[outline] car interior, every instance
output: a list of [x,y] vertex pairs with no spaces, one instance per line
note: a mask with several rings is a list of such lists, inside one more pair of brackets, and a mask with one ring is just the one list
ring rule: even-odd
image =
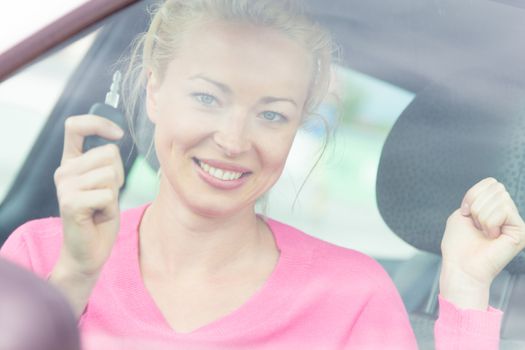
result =
[[[307,0],[307,8],[318,21],[331,31],[342,52],[341,66],[408,91],[414,95],[386,132],[375,174],[375,202],[382,219],[392,233],[418,250],[408,259],[377,259],[391,275],[405,303],[421,350],[433,348],[433,323],[436,318],[440,257],[440,244],[447,218],[458,206],[465,191],[482,178],[492,176],[504,183],[523,216],[525,212],[525,189],[521,181],[525,155],[525,40],[525,3],[520,0],[481,1],[453,0],[430,1],[404,0],[393,2],[342,0],[333,1]],[[66,117],[86,113],[92,104],[103,100],[119,62],[136,35],[146,29],[149,17],[147,9],[155,1],[139,1],[108,18],[98,22],[53,50],[57,51],[70,43],[96,31],[95,39],[70,77],[0,205],[0,244],[21,224],[31,219],[59,215],[52,175],[60,162],[63,143],[64,121]],[[501,349],[525,349],[525,303],[520,299],[525,293],[525,255],[522,251],[498,277],[492,286],[491,305],[504,311]],[[159,165],[150,149],[152,126],[144,119],[136,144],[128,132],[120,148],[127,176],[138,160],[143,158],[154,175]],[[139,107],[136,114],[144,113]]]
[[[484,78],[466,73],[439,83],[432,84],[419,93],[397,120],[384,145],[377,176],[377,195],[378,205],[384,219],[395,233],[414,246],[424,251],[439,254],[441,240],[448,215],[457,208],[470,184],[490,176],[501,179],[520,209],[524,207],[521,183],[521,167],[523,163],[523,119],[525,115],[522,104],[524,89],[511,77],[489,75]],[[491,293],[491,304],[504,311],[503,338],[523,339],[516,326],[523,323],[523,305],[509,303],[524,292],[521,286],[525,266],[522,251],[507,267],[494,284]],[[434,275],[435,281],[426,303],[413,310],[412,319],[416,333],[420,324],[433,317],[436,304],[428,305],[437,298],[437,282],[439,274],[435,271]],[[479,101],[490,101],[490,105],[480,105]],[[485,142],[488,138],[494,142]]]

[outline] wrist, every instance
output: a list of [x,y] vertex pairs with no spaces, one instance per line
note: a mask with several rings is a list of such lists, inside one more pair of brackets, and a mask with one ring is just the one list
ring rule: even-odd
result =
[[67,276],[71,278],[80,278],[90,280],[97,279],[102,267],[97,264],[90,263],[88,258],[88,262],[79,262],[66,248],[62,248],[58,259],[55,265],[54,270],[55,270],[62,275]]
[[55,265],[48,279],[49,282],[54,285],[65,295],[73,309],[75,315],[78,320],[84,311],[91,293],[94,287],[97,282],[99,273],[85,273],[84,271],[76,269],[60,258]]
[[457,307],[463,309],[481,310],[485,311],[489,308],[490,283],[481,281],[473,277],[459,268],[448,265],[444,262],[442,266],[440,277],[440,293],[442,297],[453,304]]
[[61,259],[59,259],[55,265],[49,277],[50,280],[59,281],[63,284],[80,285],[90,285],[95,283],[98,278],[99,273],[95,272],[89,272],[85,271],[70,263]]

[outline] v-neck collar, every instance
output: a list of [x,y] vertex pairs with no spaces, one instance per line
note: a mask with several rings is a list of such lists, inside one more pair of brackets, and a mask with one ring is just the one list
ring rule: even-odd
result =
[[130,296],[131,307],[135,310],[133,314],[149,323],[154,323],[158,331],[169,337],[202,338],[209,340],[223,338],[236,337],[241,332],[245,333],[251,329],[276,320],[293,302],[294,296],[297,292],[297,286],[302,286],[311,260],[311,252],[294,239],[297,232],[291,232],[289,227],[271,219],[264,219],[273,235],[275,242],[280,254],[277,262],[272,272],[263,285],[245,302],[235,310],[198,328],[186,333],[177,332],[168,323],[147,289],[142,278],[139,259],[139,227],[143,216],[149,204],[129,210],[129,218],[122,217],[122,229],[132,235],[127,253],[130,254],[130,265],[127,270],[130,274],[129,281],[136,287],[132,289],[135,296]]

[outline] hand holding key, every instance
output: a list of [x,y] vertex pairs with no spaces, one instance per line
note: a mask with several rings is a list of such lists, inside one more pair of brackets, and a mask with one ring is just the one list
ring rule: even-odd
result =
[[119,190],[124,182],[124,171],[118,147],[112,144],[97,147],[83,153],[84,138],[88,135],[96,135],[113,141],[122,138],[123,131],[114,123],[103,117],[91,115],[69,117],[65,124],[64,149],[60,167],[55,172],[55,182],[61,217],[63,224],[63,245],[59,259],[49,279],[60,287],[69,298],[78,316],[84,309],[91,291],[103,266],[110,254],[119,229],[119,207],[118,202]]

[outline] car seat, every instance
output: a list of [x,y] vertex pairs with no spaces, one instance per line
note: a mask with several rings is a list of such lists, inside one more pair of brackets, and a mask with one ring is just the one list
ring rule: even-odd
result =
[[[439,292],[439,263],[440,245],[447,218],[460,204],[464,194],[470,187],[485,177],[495,177],[504,184],[516,203],[523,218],[525,211],[525,175],[523,171],[525,163],[525,85],[520,74],[492,73],[496,69],[490,69],[473,69],[432,84],[419,93],[401,114],[391,130],[383,147],[377,174],[376,191],[378,208],[385,222],[394,233],[413,246],[425,252],[417,256],[418,261],[408,261],[403,269],[403,275],[395,276],[412,282],[412,286],[400,291],[404,299],[410,299],[410,294],[419,295],[426,294],[418,305],[408,311],[421,349],[433,348],[433,326],[437,313],[437,296]],[[504,313],[501,349],[525,348],[525,304],[520,297],[525,294],[525,255],[522,251],[504,270],[493,284],[491,292],[491,305],[502,309]],[[420,269],[422,254],[430,262],[427,270],[435,282],[426,290],[418,290],[419,285],[413,275],[424,276]]]

